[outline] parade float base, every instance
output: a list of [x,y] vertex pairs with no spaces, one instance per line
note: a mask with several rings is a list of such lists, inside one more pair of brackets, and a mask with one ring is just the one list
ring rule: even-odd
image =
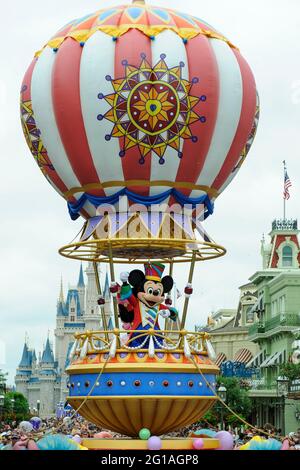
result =
[[[160,436],[197,422],[213,405],[216,400],[216,379],[219,369],[208,356],[205,346],[206,338],[205,333],[159,330],[139,331],[143,341],[156,341],[160,335],[167,344],[160,349],[133,347],[123,345],[123,348],[112,349],[120,332],[119,330],[111,330],[109,339],[104,339],[102,331],[76,334],[76,353],[66,371],[69,376],[68,386],[69,390],[68,403],[87,420],[102,428],[110,430],[135,439],[142,428],[150,429],[152,435]],[[103,351],[96,351],[97,345],[105,342],[104,346],[97,346]],[[172,351],[165,349],[173,347]],[[180,347],[183,341],[184,348]]]
[[[90,450],[143,450],[148,451],[148,444],[147,440],[133,439],[127,439],[84,439],[82,443],[83,446]],[[161,451],[170,450],[193,450],[193,439],[189,438],[173,438],[167,439],[162,439],[162,444]],[[219,448],[220,444],[219,439],[207,438],[203,438],[203,446],[201,450],[215,450]]]

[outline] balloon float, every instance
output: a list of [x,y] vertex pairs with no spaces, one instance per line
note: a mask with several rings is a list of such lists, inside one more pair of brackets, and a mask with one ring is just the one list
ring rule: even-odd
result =
[[[78,334],[70,352],[69,381],[69,403],[90,421],[111,430],[137,437],[142,429],[152,434],[148,441],[158,447],[158,435],[195,422],[214,404],[217,368],[214,362],[215,355],[207,333],[189,333],[184,330],[190,297],[193,293],[192,281],[196,262],[224,255],[226,250],[211,239],[199,221],[213,214],[215,201],[237,174],[253,143],[259,119],[259,105],[254,78],[249,66],[235,45],[203,20],[174,10],[146,5],[143,0],[133,0],[133,4],[103,9],[69,23],[55,34],[35,56],[25,75],[21,91],[21,119],[26,140],[35,160],[47,180],[66,201],[71,219],[84,218],[84,225],[78,240],[59,249],[62,256],[93,262],[102,314],[102,331]],[[180,321],[174,329],[171,323],[172,300],[160,277],[166,263],[170,266],[169,277],[172,278],[174,263],[190,262],[188,281],[184,290],[185,299]],[[107,331],[97,263],[109,262],[114,310],[114,330]],[[146,272],[140,285],[130,285],[133,274],[123,281],[121,292],[114,273],[114,263],[146,264]],[[134,325],[149,324],[147,329],[134,331],[128,303],[130,298],[134,305]],[[164,308],[165,329],[150,327],[157,324],[159,306]],[[119,324],[119,310],[123,307],[123,330]],[[139,335],[139,345],[131,343],[135,333]],[[92,354],[93,370],[85,367]],[[160,302],[148,300],[158,294]],[[153,273],[149,278],[149,265]],[[124,307],[129,310],[126,318]]]
[[[232,43],[202,20],[168,9],[153,7],[136,1],[134,5],[104,9],[70,23],[51,38],[42,50],[37,53],[24,78],[21,95],[21,116],[24,133],[30,149],[41,170],[57,192],[67,200],[70,214],[73,219],[81,216],[88,221],[82,241],[108,226],[110,237],[119,236],[119,231],[137,212],[123,214],[119,207],[121,195],[123,205],[142,205],[144,209],[139,215],[140,233],[159,237],[162,226],[158,213],[150,222],[148,211],[155,205],[202,205],[206,216],[212,214],[214,201],[224,190],[239,170],[252,144],[257,126],[259,110],[255,83],[251,70],[239,51]],[[192,238],[193,220],[174,215],[171,219],[172,227],[178,223],[183,230],[183,238]],[[62,250],[63,254],[83,259],[100,258],[93,244],[92,252],[87,255],[86,250]],[[110,217],[102,217],[108,205],[113,205],[117,211]],[[161,246],[158,255],[171,252],[171,243],[165,251]],[[118,254],[128,257],[128,243],[126,253],[119,247]],[[171,223],[167,216],[164,224]],[[131,252],[136,255],[136,245]]]
[[32,424],[34,430],[37,431],[38,431],[42,423],[42,420],[38,417],[33,417],[30,419],[30,423]]
[[21,423],[20,421],[19,427],[20,431],[24,433],[31,433],[33,430],[34,429],[32,423],[28,421],[22,421]]

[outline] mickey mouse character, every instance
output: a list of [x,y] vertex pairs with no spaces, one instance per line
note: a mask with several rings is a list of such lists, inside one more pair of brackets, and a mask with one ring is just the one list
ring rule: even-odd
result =
[[[163,302],[166,294],[172,290],[174,281],[171,276],[162,277],[165,268],[164,264],[151,262],[144,265],[145,270],[145,274],[140,270],[134,270],[129,273],[122,273],[121,278],[122,284],[118,298],[120,319],[125,323],[130,325],[130,330],[147,330],[151,328],[156,330],[160,330],[158,319],[159,315],[166,319],[167,317],[176,322],[178,315],[178,311],[174,308],[167,307]],[[140,346],[145,340],[144,336],[130,342],[130,346]],[[140,333],[131,333],[129,338],[133,338]],[[156,338],[161,346],[163,340]],[[148,347],[149,339],[144,346]]]

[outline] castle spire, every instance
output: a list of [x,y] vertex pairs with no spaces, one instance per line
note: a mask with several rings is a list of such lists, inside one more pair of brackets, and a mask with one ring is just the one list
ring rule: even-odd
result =
[[20,363],[19,362],[19,367],[30,367],[30,362],[29,351],[26,339],[25,340],[22,355],[22,357]]
[[84,278],[83,271],[83,267],[81,262],[79,277],[78,283],[77,287],[85,287]]
[[49,336],[48,336],[44,350],[42,355],[42,359],[41,362],[44,363],[54,363],[54,358],[52,349],[50,343]]
[[103,291],[103,295],[105,299],[110,298],[110,294],[109,281],[108,272],[106,271],[105,283]]
[[64,303],[64,299],[63,284],[63,279],[61,275],[60,291],[59,298],[59,302],[63,304]]

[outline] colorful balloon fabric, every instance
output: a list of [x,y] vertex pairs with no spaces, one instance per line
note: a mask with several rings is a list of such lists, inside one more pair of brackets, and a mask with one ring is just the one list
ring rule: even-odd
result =
[[139,431],[139,438],[142,440],[148,440],[150,438],[151,434],[150,430],[149,430],[145,428],[144,428]]
[[234,446],[234,442],[233,437],[231,433],[226,431],[218,431],[214,437],[219,440],[220,445],[219,448],[221,450],[232,450]]
[[161,450],[162,446],[162,442],[160,438],[157,436],[151,436],[148,440],[147,446],[149,450]]
[[217,434],[216,431],[214,431],[210,429],[201,429],[192,433],[191,436],[192,437],[203,438],[201,437],[208,438],[215,438],[216,434]]
[[195,17],[169,9],[159,8],[140,3],[105,9],[71,22],[59,31],[35,57],[25,75],[21,91],[21,120],[27,143],[40,169],[57,192],[67,200],[71,217],[75,219],[81,214],[86,220],[96,215],[96,209],[99,205],[116,203],[120,195],[126,196],[130,202],[141,203],[147,206],[163,202],[185,204],[205,204],[207,216],[213,212],[213,202],[229,184],[240,168],[253,142],[258,122],[259,108],[254,77],[247,63],[237,48],[207,23]]
[[29,433],[32,432],[33,428],[32,422],[31,424],[29,421],[22,421],[21,423],[20,421],[19,428],[20,430],[25,433]]
[[63,435],[56,434],[58,435],[49,435],[37,442],[37,447],[38,445],[39,450],[43,450],[47,451],[54,450],[87,450],[86,448],[80,445],[76,442]]
[[204,444],[204,442],[202,438],[198,438],[193,441],[193,448],[196,450],[201,450],[203,448]]
[[240,447],[239,450],[261,451],[269,451],[281,450],[282,444],[281,442],[276,440],[276,439],[271,438],[267,439],[257,436],[255,436],[246,444]]
[[40,426],[41,426],[42,420],[38,417],[32,417],[30,420],[31,425],[32,423],[33,428],[35,431],[39,430]]

